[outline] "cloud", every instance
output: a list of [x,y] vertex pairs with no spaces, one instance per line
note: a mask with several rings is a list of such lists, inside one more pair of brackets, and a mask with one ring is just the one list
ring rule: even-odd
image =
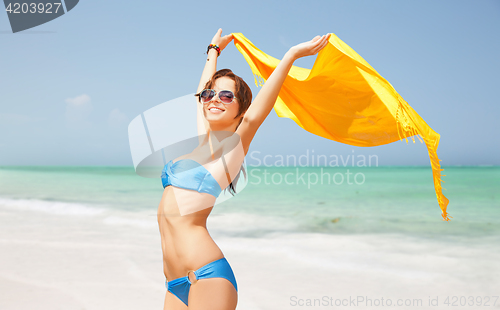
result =
[[70,127],[79,127],[89,125],[88,118],[93,109],[91,102],[91,98],[86,94],[81,95],[73,98],[68,98],[64,101],[67,103],[66,108],[66,112],[65,116],[66,124]]
[[86,94],[82,94],[82,95],[72,98],[67,98],[66,101],[69,104],[76,106],[81,106],[90,103],[90,97]]
[[117,129],[122,128],[127,126],[129,122],[129,118],[127,117],[125,113],[121,112],[119,109],[115,108],[110,113],[108,117],[108,124],[110,128]]

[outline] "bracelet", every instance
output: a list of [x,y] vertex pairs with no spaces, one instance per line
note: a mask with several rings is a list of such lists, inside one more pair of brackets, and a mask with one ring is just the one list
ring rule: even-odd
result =
[[207,49],[206,55],[207,54],[208,56],[208,53],[211,48],[215,49],[218,53],[218,56],[220,56],[220,50],[219,46],[214,44],[210,44]]

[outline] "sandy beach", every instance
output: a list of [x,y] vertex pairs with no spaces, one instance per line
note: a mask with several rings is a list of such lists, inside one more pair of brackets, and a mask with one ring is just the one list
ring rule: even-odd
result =
[[[209,218],[209,230],[233,268],[238,283],[239,295],[238,309],[250,310],[285,309],[322,309],[345,308],[368,309],[389,307],[389,299],[393,309],[397,302],[404,304],[397,309],[446,309],[446,297],[457,296],[458,306],[461,296],[479,298],[490,296],[490,305],[499,294],[500,280],[499,254],[497,250],[498,238],[454,242],[449,240],[445,243],[438,239],[428,240],[399,235],[383,234],[333,235],[314,233],[273,233],[259,237],[238,237],[237,231],[246,220],[250,224],[251,216],[244,217],[233,215],[215,215]],[[162,309],[165,290],[162,267],[160,241],[155,214],[150,212],[126,212],[105,210],[88,212],[83,209],[73,214],[59,214],[56,208],[29,210],[29,200],[18,202],[4,200],[0,208],[0,309],[51,309],[85,309],[92,310],[125,309]],[[467,305],[459,309],[478,309]],[[485,307],[495,309],[500,308],[498,301],[496,306]],[[235,223],[233,228],[226,226],[228,222]]]

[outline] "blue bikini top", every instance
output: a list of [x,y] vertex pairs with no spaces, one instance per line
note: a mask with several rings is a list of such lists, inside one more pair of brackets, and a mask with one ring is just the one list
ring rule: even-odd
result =
[[164,188],[170,185],[181,188],[195,190],[201,193],[209,193],[217,198],[220,194],[222,190],[219,184],[208,170],[197,162],[190,159],[182,159],[175,162],[175,163],[171,160],[166,164],[162,172],[161,177]]

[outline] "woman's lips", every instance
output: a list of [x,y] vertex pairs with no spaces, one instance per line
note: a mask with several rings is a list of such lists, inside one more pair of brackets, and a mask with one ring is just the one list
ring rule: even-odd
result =
[[220,114],[224,112],[224,110],[214,107],[212,107],[208,109],[211,113],[218,114]]

